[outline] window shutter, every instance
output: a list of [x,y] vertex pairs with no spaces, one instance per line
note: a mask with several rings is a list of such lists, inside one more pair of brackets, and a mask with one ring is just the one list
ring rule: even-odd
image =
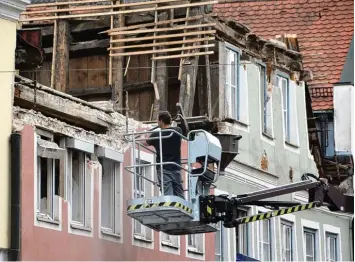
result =
[[89,158],[85,155],[85,169],[84,173],[85,179],[85,208],[86,224],[85,226],[92,228],[92,214],[91,216],[92,210],[92,206],[91,208],[92,200],[92,196],[91,192],[92,188],[92,184],[91,180],[93,177],[94,176],[93,167],[90,167],[90,162]]

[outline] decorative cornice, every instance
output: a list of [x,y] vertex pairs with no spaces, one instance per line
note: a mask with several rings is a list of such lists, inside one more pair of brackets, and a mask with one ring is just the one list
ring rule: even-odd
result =
[[17,22],[19,19],[20,13],[25,10],[26,5],[30,4],[30,0],[0,0],[0,18],[8,20]]

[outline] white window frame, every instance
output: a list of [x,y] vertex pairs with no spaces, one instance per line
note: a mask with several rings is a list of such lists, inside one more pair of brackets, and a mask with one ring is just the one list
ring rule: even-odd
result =
[[303,251],[304,261],[306,261],[306,246],[305,235],[305,231],[314,232],[315,234],[315,261],[322,261],[322,252],[320,252],[321,250],[320,235],[320,226],[318,222],[310,221],[312,220],[301,219],[302,231],[303,247]]
[[[258,222],[259,232],[258,231],[259,237],[259,241],[258,241],[260,253],[259,251],[259,257],[261,261],[272,261],[273,259],[273,255],[272,248],[273,244],[272,237],[272,225],[270,220],[268,219],[264,220],[262,220]],[[266,222],[268,223],[268,242],[266,242],[264,241],[263,230],[263,223]],[[264,253],[264,244],[267,244],[269,247],[269,260],[264,259],[263,255]]]
[[[215,261],[225,261],[224,258],[223,245],[224,247],[224,228],[222,222],[223,221],[221,221],[216,224],[217,231],[215,233]],[[219,246],[219,253],[216,253],[216,247]],[[220,242],[218,244],[217,241],[217,234],[219,237]],[[219,257],[219,260],[217,260],[217,257]]]
[[[69,233],[82,234],[93,237],[93,208],[93,177],[92,170],[88,169],[89,158],[90,154],[94,154],[94,144],[90,143],[74,138],[66,138],[65,145],[67,149],[67,156],[68,183],[68,190],[70,206],[70,212],[68,212],[69,218]],[[73,175],[72,170],[73,166],[72,159],[74,151],[79,153],[79,164],[80,162],[79,171],[81,174],[80,183],[84,185],[82,195],[82,207],[83,217],[82,221],[75,221],[73,218],[73,193],[72,195],[73,187]]]
[[[193,234],[187,235],[187,251],[190,253],[192,253],[200,255],[204,255],[205,253],[205,234],[203,233],[201,234]],[[197,237],[201,237],[201,244],[202,250],[198,248],[196,241],[197,243]],[[190,246],[190,239],[192,244]]]
[[[229,90],[231,91],[225,92],[225,103],[230,100],[230,106],[229,104],[225,106],[225,115],[229,118],[236,119],[234,120],[240,121],[240,80],[239,82],[240,76],[239,68],[240,60],[240,55],[241,53],[239,49],[235,47],[230,44],[226,43],[224,51],[225,53],[225,90]],[[230,53],[234,53],[237,57],[237,61],[235,61],[235,78],[236,84],[229,83],[232,81],[231,70],[231,66]],[[229,112],[228,108],[231,108],[231,116]],[[233,88],[234,90],[234,97],[233,94]],[[227,96],[229,92],[229,98]],[[237,99],[234,98],[237,97]]]
[[[100,237],[121,237],[122,231],[122,185],[123,163],[123,154],[113,150],[107,148],[101,147],[97,147],[95,153],[102,163],[102,168],[100,184],[100,230],[103,235]],[[110,228],[102,226],[102,200],[103,187],[102,181],[104,174],[104,165],[103,167],[105,161],[110,161],[114,168],[110,171],[113,180],[111,184],[112,190],[112,198],[111,200],[113,205],[112,210],[112,218],[113,224]]]
[[[274,133],[273,126],[273,109],[272,96],[270,96],[270,100],[268,102],[270,106],[269,110],[271,111],[270,114],[270,119],[268,120],[267,116],[268,108],[267,104],[265,102],[266,97],[268,93],[267,69],[266,65],[263,62],[258,62],[257,65],[258,65],[259,75],[259,81],[260,85],[259,90],[260,94],[261,124],[262,135],[265,136],[269,139],[273,140]],[[267,125],[268,127],[269,125],[269,133],[268,130]],[[264,74],[261,73],[264,72]]]
[[[237,227],[236,226],[236,230],[240,227],[246,227],[247,239],[245,240],[243,235],[242,239],[245,244],[246,242],[246,249],[247,253],[242,255],[249,256],[250,250],[250,226],[247,222],[246,224],[242,224]],[[249,209],[245,208],[238,208],[238,210],[246,213],[246,216],[249,216]],[[236,246],[238,246],[237,252],[238,254],[238,251],[241,247],[239,245],[240,242],[239,239],[236,242]],[[241,237],[240,236],[240,229],[238,233],[239,233],[238,238]],[[238,215],[239,218],[244,217],[239,215]]]
[[[294,223],[281,218],[280,220],[281,228],[280,226],[281,234],[281,240],[280,238],[281,244],[281,257],[282,261],[294,261],[294,255],[295,251],[294,244]],[[290,252],[290,257],[288,258],[287,259],[285,254],[286,252],[287,251],[285,246],[286,244],[286,236],[285,234],[287,229],[291,230],[290,231],[290,235],[289,237],[290,242],[290,246],[288,251]]]
[[[307,228],[304,228],[303,232],[305,245],[306,245],[306,249],[308,246],[306,240],[306,235],[311,235],[313,240],[314,245],[313,246],[313,250],[312,254],[313,260],[311,261],[317,261],[316,241],[316,234],[317,234],[316,230]],[[305,261],[308,261],[307,258],[310,255],[307,255],[307,251],[305,249]]]
[[[268,219],[270,227],[270,231],[271,243],[270,242],[271,250],[271,259],[275,259],[276,258],[277,248],[275,244],[276,238],[276,225],[279,225],[276,221],[277,218],[271,218],[269,219]],[[263,251],[260,247],[261,237],[262,237],[260,233],[260,222],[262,221],[258,221],[256,225],[257,233],[257,247],[258,253],[256,257],[255,254],[253,254],[255,257],[262,260],[262,251]],[[254,207],[255,213],[256,214],[260,213],[261,212],[267,212],[272,211],[263,207]]]
[[[280,89],[281,93],[282,107],[283,130],[284,137],[284,141],[289,142],[291,141],[290,134],[290,120],[291,116],[290,115],[290,79],[284,74],[279,72],[276,77],[276,81],[277,85]],[[284,94],[283,85],[283,81],[286,82],[286,88],[287,94]],[[286,106],[284,103],[284,96],[286,96]]]
[[337,260],[335,261],[343,261],[342,258],[341,231],[339,227],[331,226],[333,225],[323,224],[323,229],[324,247],[324,251],[325,261],[327,261],[328,255],[329,248],[327,248],[327,234],[332,234],[330,235],[336,236],[336,258]]
[[[35,209],[36,225],[58,230],[58,225],[60,228],[61,231],[61,199],[59,195],[55,195],[55,160],[63,161],[65,157],[66,150],[62,148],[53,141],[53,135],[51,132],[40,129],[37,129],[34,134],[35,152],[35,172],[36,176],[35,181],[36,190],[35,191]],[[42,213],[40,209],[41,201],[40,194],[41,196],[41,172],[40,159],[47,160],[47,210],[50,209],[50,212]],[[43,140],[41,137],[47,138]],[[60,170],[58,175],[60,177]]]
[[[132,241],[133,245],[134,245],[151,249],[154,249],[154,231],[151,229],[143,225],[136,220],[132,218],[132,237],[133,235]],[[154,156],[153,154],[145,152],[142,149],[140,152],[140,161],[148,163],[155,163]],[[131,177],[132,193],[132,199],[135,199],[135,192],[140,192],[143,197],[148,197],[145,192],[136,191],[134,181],[134,176],[132,173]],[[149,166],[143,168],[149,169],[150,175],[149,179],[154,181],[155,166]],[[150,198],[154,196],[154,185],[146,180],[142,179],[144,181],[149,185],[151,194]],[[141,231],[140,233],[135,232],[136,227],[136,223],[140,223]],[[136,158],[138,155],[138,150],[134,148]],[[133,163],[133,149],[132,151],[131,158]],[[151,239],[147,236],[151,235]],[[136,159],[134,161],[137,161],[137,157]],[[144,182],[144,186],[146,186]]]

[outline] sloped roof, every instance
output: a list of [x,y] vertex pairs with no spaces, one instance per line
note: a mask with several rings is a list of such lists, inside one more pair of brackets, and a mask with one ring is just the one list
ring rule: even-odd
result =
[[309,69],[313,72],[314,80],[308,83],[309,85],[312,98],[312,106],[313,110],[327,110],[333,108],[332,95],[333,97],[333,85],[339,81],[353,35],[354,31],[354,0],[257,0],[242,1],[228,0],[219,0],[219,4],[215,5],[214,12],[223,17],[228,17],[246,25],[255,33],[264,38],[269,39],[273,39],[276,35],[291,34],[296,34],[300,45],[300,50],[303,55],[303,64],[305,69]]

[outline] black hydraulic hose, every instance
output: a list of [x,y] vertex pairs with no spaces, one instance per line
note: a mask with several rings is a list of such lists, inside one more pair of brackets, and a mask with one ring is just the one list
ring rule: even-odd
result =
[[309,177],[311,177],[318,181],[319,181],[319,178],[314,175],[310,173],[305,173],[301,176],[301,180],[306,181],[304,180],[309,180]]
[[21,194],[20,190],[21,186],[20,182],[21,174],[21,135],[18,133],[13,133],[10,140],[11,144],[11,206],[11,225],[10,232],[11,236],[10,245],[10,261],[19,261],[20,247],[20,211],[21,213],[20,206],[21,202],[20,200]]

